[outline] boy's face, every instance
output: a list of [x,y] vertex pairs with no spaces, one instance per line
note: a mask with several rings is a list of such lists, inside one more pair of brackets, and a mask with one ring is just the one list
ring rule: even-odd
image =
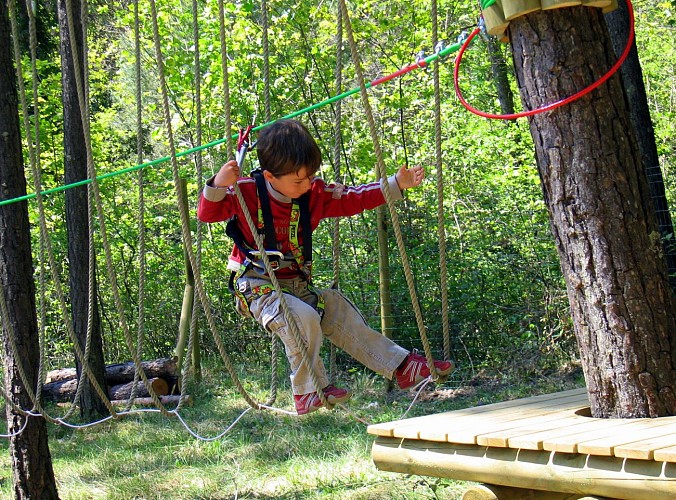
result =
[[312,180],[315,175],[309,175],[306,167],[302,167],[296,172],[283,175],[276,177],[266,170],[263,173],[265,178],[272,186],[278,192],[290,198],[298,198],[310,190]]

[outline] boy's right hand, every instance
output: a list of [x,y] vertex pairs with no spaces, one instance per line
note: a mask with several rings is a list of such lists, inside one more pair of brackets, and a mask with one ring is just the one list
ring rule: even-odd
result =
[[240,169],[235,160],[230,160],[222,166],[218,173],[215,176],[212,182],[213,186],[219,188],[224,188],[229,187],[235,184],[240,175]]

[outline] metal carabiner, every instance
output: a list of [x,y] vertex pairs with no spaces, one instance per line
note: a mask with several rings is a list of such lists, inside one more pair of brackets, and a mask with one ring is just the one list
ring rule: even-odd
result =
[[237,145],[237,149],[235,158],[241,172],[243,168],[245,157],[247,152],[255,146],[255,143],[250,146],[248,140],[252,125],[250,125],[245,129],[240,129],[239,134]]
[[418,67],[425,68],[426,66],[426,59],[424,50],[420,50],[417,55],[416,58],[416,63]]

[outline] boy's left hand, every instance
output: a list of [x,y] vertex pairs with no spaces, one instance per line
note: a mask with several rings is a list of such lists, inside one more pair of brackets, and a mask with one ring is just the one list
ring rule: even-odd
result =
[[422,166],[416,166],[409,168],[405,166],[400,168],[396,175],[397,182],[401,190],[412,188],[419,186],[424,178],[424,170]]

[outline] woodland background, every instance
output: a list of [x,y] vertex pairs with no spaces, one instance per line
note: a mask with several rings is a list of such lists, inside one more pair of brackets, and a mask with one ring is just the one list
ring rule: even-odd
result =
[[[453,56],[440,65],[442,121],[443,182],[452,354],[459,367],[457,376],[470,378],[483,368],[515,368],[524,376],[576,363],[576,348],[568,311],[568,302],[541,192],[527,121],[494,121],[474,116],[461,105],[453,90]],[[402,164],[426,164],[428,178],[420,189],[409,191],[398,207],[428,334],[437,353],[442,346],[432,70],[419,70],[369,90],[389,173]],[[89,58],[92,142],[98,174],[120,171],[136,164],[136,104],[134,68],[133,10],[131,2],[89,2]],[[270,19],[271,117],[278,118],[334,95],[336,6],[333,2],[269,1]],[[147,280],[145,294],[144,359],[172,356],[175,347],[185,278],[181,231],[170,163],[163,162],[144,169]],[[674,135],[676,131],[676,1],[635,1],[637,42],[670,207],[676,203]],[[414,62],[419,52],[433,53],[429,7],[424,2],[378,2],[366,0],[353,7],[352,22],[367,80],[373,80]],[[197,108],[191,4],[184,1],[164,0],[159,7],[160,32],[172,107],[172,125],[178,151],[196,147]],[[239,127],[264,123],[260,7],[257,1],[227,3],[230,94],[234,124]],[[200,227],[202,272],[218,326],[229,353],[240,361],[265,360],[269,343],[263,331],[235,314],[227,287],[226,264],[231,245],[222,225]],[[115,266],[130,327],[138,321],[138,177],[130,173],[107,178],[100,183]],[[45,190],[64,184],[60,66],[56,14],[40,3],[38,17],[44,34],[39,54],[42,182]],[[380,328],[380,315],[375,211],[341,223],[340,288],[358,305],[374,328]],[[202,144],[213,141],[237,130],[226,131],[216,2],[201,2],[199,8]],[[141,4],[143,134],[145,161],[169,155],[161,107],[148,6]],[[341,170],[345,184],[366,183],[375,178],[375,158],[362,104],[356,95],[342,101]],[[495,112],[501,110],[485,38],[479,40],[465,54],[460,72],[464,97],[479,109]],[[396,246],[391,240],[393,338],[407,348],[421,346]],[[44,330],[49,351],[49,369],[73,365],[72,347],[49,282],[44,284]],[[101,264],[99,295],[106,363],[131,359],[115,317],[113,301]],[[197,175],[194,154],[179,158],[181,173],[187,179],[194,232],[198,231],[193,212],[201,184],[229,158],[223,145],[202,152],[203,174]],[[441,1],[440,38],[451,44],[461,32],[474,27],[480,14],[475,1]],[[334,127],[333,106],[327,106],[300,117],[310,128],[324,152],[324,178],[333,180],[332,158]],[[63,192],[45,197],[52,242],[65,274],[68,265]],[[315,235],[315,282],[328,287],[332,279],[332,229],[328,221]],[[344,91],[358,86],[346,46],[343,77]],[[209,330],[200,322],[204,354],[217,353]],[[33,244],[36,274],[44,263],[36,230]],[[512,65],[507,44],[497,46],[508,68]],[[32,222],[37,227],[37,205],[30,203]],[[518,110],[518,92],[510,72],[510,81]],[[30,79],[30,59],[26,55],[24,75]],[[356,370],[347,358],[338,360],[341,366]]]

